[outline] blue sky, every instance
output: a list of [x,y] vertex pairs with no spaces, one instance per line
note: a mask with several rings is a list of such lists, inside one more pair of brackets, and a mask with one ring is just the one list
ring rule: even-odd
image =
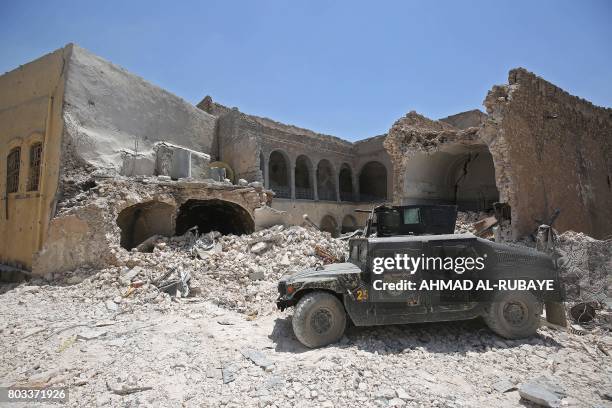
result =
[[612,1],[326,1],[322,0],[180,1],[169,2],[145,1],[5,1],[0,1],[0,72],[8,71],[72,41],[195,104],[209,93],[219,103],[239,107],[242,111],[354,140],[386,132],[396,119],[413,109],[433,119],[479,107],[491,85],[506,83],[508,69],[522,66],[569,91],[602,106],[612,106]]

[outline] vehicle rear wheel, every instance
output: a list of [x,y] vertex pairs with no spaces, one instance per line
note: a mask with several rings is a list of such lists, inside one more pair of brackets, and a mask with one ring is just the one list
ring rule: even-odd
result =
[[497,334],[505,338],[512,339],[516,339],[528,337],[535,334],[540,324],[540,316],[542,312],[542,305],[534,295],[527,291],[513,291],[511,292],[498,292],[494,294],[492,301],[485,311],[483,317],[489,328]]
[[296,307],[292,320],[292,324],[294,333],[300,342],[306,346],[312,348],[324,346],[338,341],[344,333],[346,326],[346,313],[342,304],[336,297],[331,294],[324,292],[313,292],[305,295],[301,298]]

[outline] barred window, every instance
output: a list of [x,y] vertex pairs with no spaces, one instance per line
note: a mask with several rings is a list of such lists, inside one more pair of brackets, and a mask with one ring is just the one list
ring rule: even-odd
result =
[[7,158],[7,184],[6,188],[8,193],[14,193],[18,191],[19,185],[20,159],[20,155],[21,151],[20,147],[16,147],[11,150]]
[[42,154],[42,143],[35,143],[30,147],[29,166],[29,171],[28,186],[27,191],[35,191],[39,189],[40,174]]

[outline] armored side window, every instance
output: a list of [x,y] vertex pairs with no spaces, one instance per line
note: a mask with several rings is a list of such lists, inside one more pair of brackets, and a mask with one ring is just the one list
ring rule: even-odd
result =
[[403,217],[404,221],[403,220],[404,224],[417,224],[421,223],[420,209],[418,208],[407,208],[409,209],[404,209]]
[[21,151],[20,147],[14,147],[10,152],[7,157],[7,174],[6,193],[14,193],[18,191],[19,187],[20,158]]
[[35,143],[30,147],[29,158],[29,171],[28,184],[27,191],[35,191],[39,189],[40,176],[42,153],[42,143]]

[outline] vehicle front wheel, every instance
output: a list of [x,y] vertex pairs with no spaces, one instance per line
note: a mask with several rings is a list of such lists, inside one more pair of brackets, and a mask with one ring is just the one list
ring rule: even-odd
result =
[[300,342],[306,346],[312,348],[324,346],[338,341],[344,333],[346,326],[346,313],[342,304],[336,297],[331,294],[324,292],[313,292],[305,295],[301,298],[296,307],[292,320],[292,324],[294,333]]
[[483,317],[489,328],[497,334],[505,338],[512,339],[518,339],[528,337],[535,334],[540,324],[540,316],[542,312],[542,305],[534,295],[527,291],[513,291],[511,292],[498,292],[494,294],[492,301],[487,307]]

